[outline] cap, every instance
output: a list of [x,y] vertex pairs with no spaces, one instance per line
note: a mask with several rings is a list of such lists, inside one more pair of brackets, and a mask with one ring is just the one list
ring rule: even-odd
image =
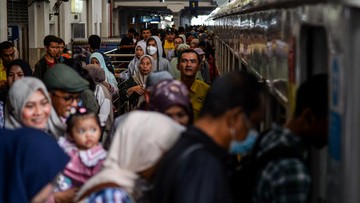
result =
[[166,30],[166,34],[176,33],[174,32],[176,31],[172,28],[167,28]]
[[177,51],[183,50],[186,50],[190,48],[190,46],[184,43],[179,45],[178,44]]
[[84,90],[89,88],[89,82],[84,79],[74,70],[68,66],[64,64],[60,63],[54,65],[54,67],[46,71],[43,81],[46,86],[48,90],[60,90],[71,93],[80,92]]
[[194,48],[194,51],[199,55],[203,55],[206,53],[200,48]]

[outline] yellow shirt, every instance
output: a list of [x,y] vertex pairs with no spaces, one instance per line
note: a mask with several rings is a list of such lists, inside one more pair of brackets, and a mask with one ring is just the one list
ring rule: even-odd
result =
[[164,48],[163,46],[165,53],[166,57],[168,55],[168,51],[170,50],[174,50],[175,48],[175,46],[173,42],[169,43],[169,41],[168,43],[166,39],[164,43]]
[[6,82],[7,79],[6,74],[6,70],[3,64],[1,58],[0,60],[0,81],[4,81],[5,80]]
[[194,119],[195,120],[198,118],[200,110],[201,110],[206,95],[208,90],[210,87],[209,85],[199,80],[195,80],[192,85],[190,89],[190,98],[193,109]]

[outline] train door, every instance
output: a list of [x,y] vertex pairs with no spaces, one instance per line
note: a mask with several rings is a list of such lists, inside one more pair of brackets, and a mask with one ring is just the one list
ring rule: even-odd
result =
[[[326,29],[322,26],[302,25],[300,29],[300,69],[297,80],[299,84],[304,81],[308,78],[314,75],[324,73],[328,73],[328,60],[329,53],[327,36]],[[312,176],[311,202],[315,203],[324,202],[326,198],[326,171],[327,149],[318,150],[314,148],[310,150],[310,172]]]
[[360,146],[360,127],[359,123],[360,117],[360,94],[359,90],[360,84],[360,66],[360,46],[360,22],[356,20],[360,18],[360,13],[359,8],[349,7],[344,6],[340,11],[339,20],[333,23],[333,34],[336,39],[336,46],[331,59],[330,69],[331,67],[330,80],[330,126],[328,173],[328,192],[328,202],[333,203],[337,202],[356,203],[360,202]]

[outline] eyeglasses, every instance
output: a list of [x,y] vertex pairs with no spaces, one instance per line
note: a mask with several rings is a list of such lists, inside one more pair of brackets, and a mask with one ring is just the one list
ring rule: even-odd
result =
[[68,103],[73,103],[75,99],[77,103],[81,100],[80,99],[79,95],[75,96],[72,95],[64,96],[59,95],[54,92],[51,92],[53,95],[58,97],[61,98]]

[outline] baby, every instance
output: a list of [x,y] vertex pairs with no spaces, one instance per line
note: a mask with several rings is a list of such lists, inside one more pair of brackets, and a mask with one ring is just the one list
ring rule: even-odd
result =
[[102,132],[97,114],[93,112],[89,112],[84,108],[80,108],[71,115],[67,121],[67,138],[61,137],[58,142],[59,144],[71,158],[70,162],[66,166],[64,172],[57,178],[57,187],[54,191],[62,191],[76,187],[80,187],[91,177],[101,169],[103,161],[105,160],[107,153],[99,142]]

